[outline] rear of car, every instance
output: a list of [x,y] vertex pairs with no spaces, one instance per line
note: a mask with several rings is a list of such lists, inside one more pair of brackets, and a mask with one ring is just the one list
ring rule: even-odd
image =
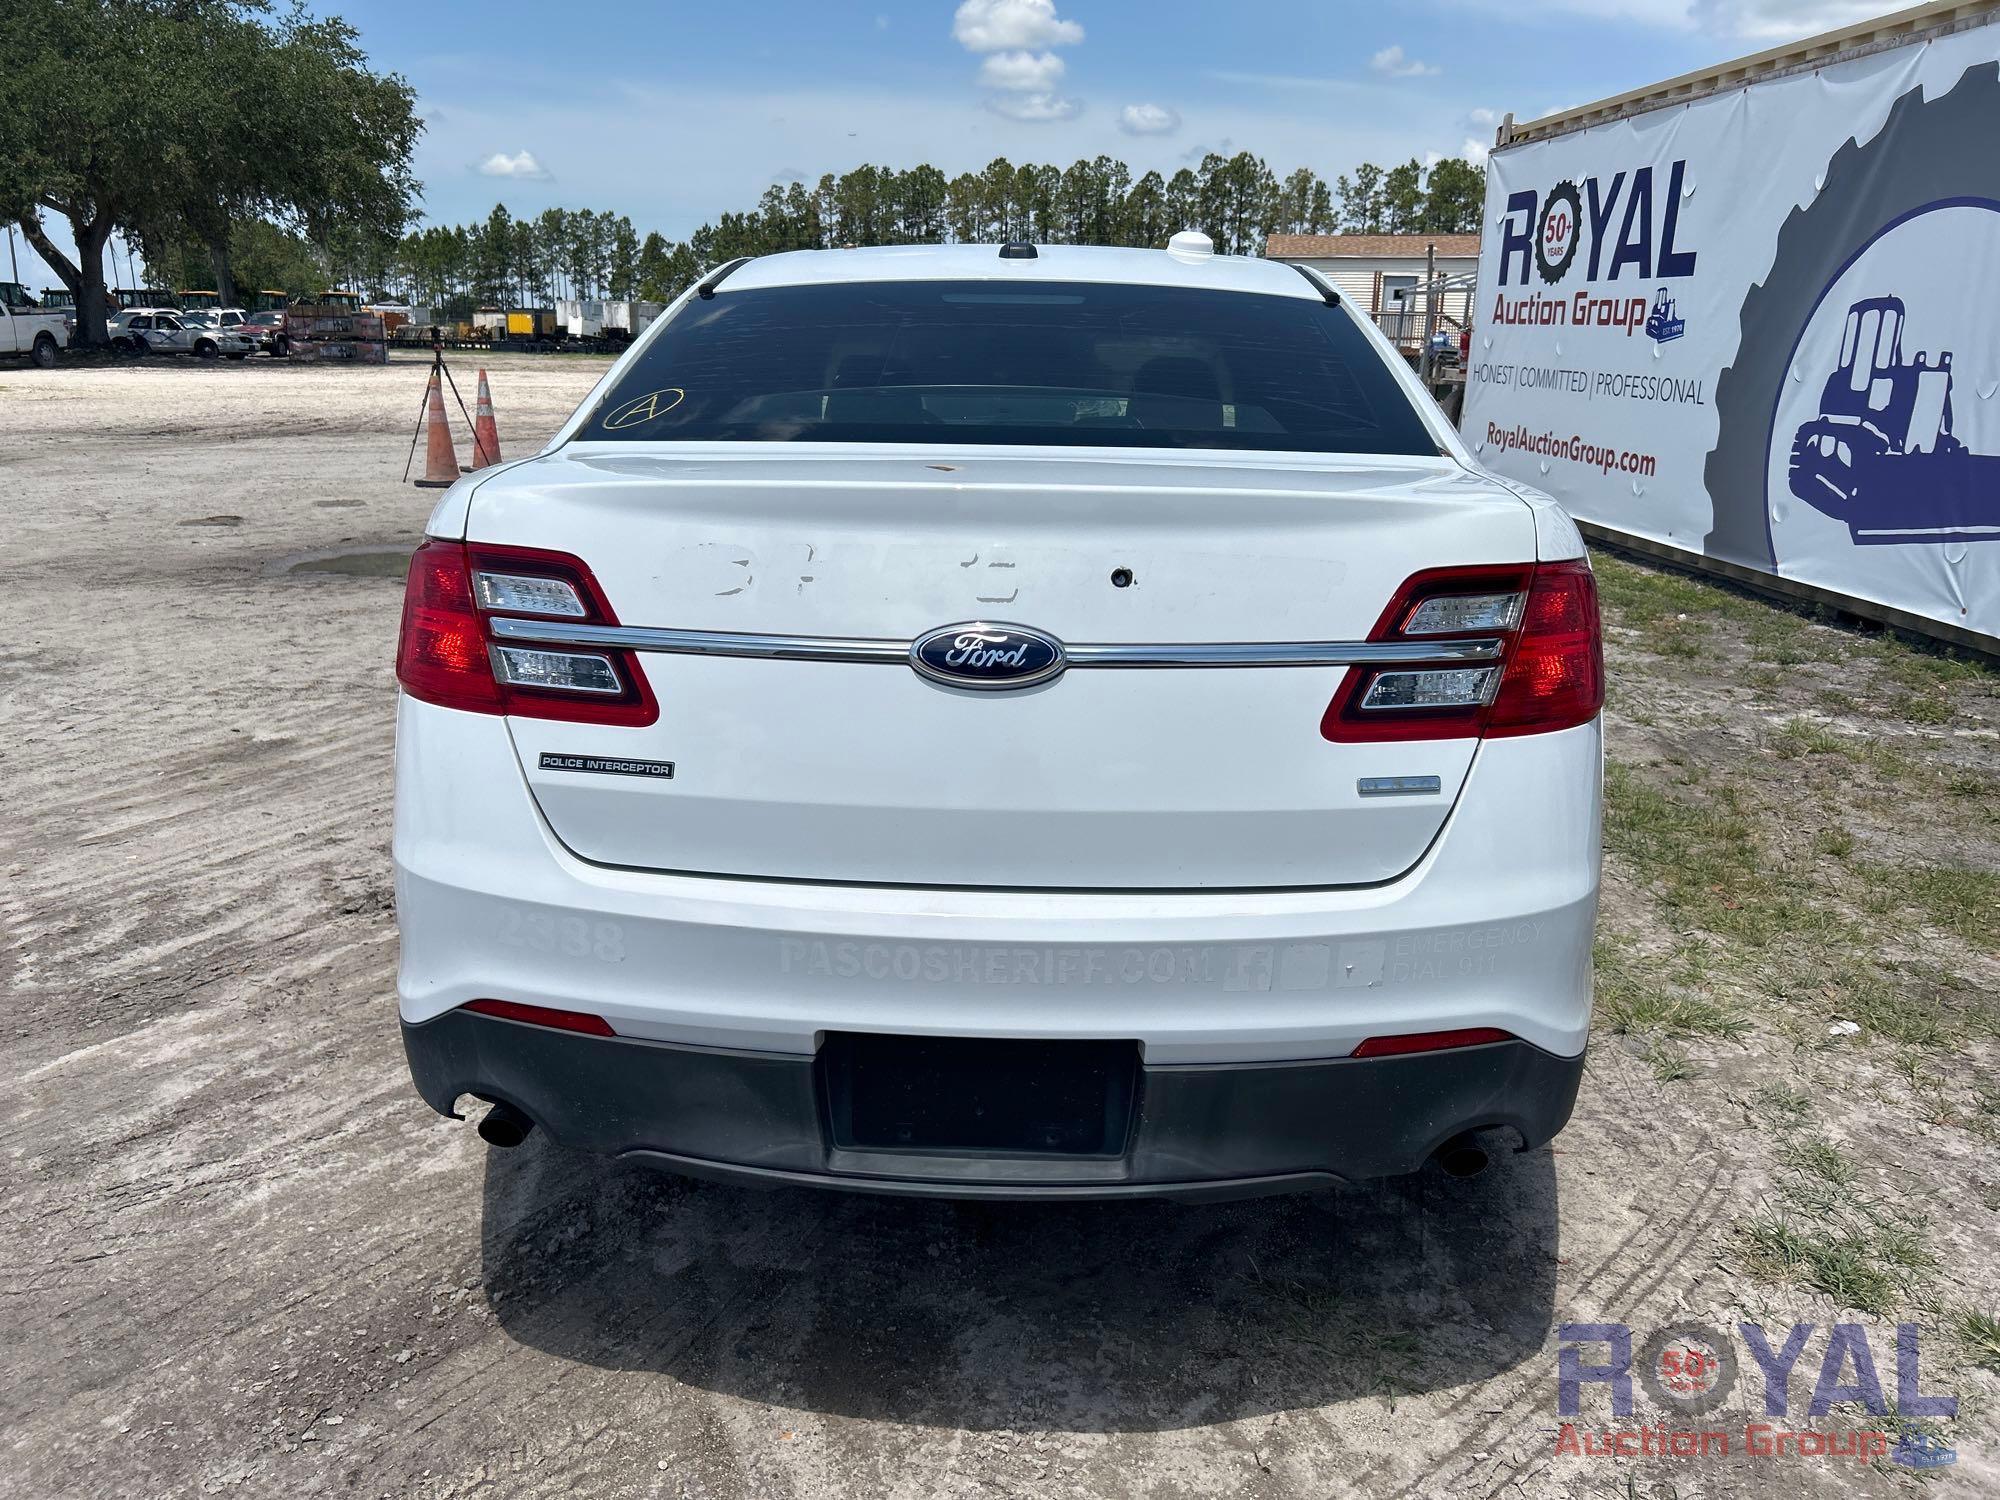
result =
[[540,1126],[564,1143],[703,1173],[901,1192],[1077,1196],[1254,1191],[1409,1171],[1467,1131],[1500,1125],[1537,1144],[1568,1118],[1587,1030],[1598,845],[1600,663],[1594,590],[1574,526],[1474,468],[1391,349],[1320,284],[1273,263],[1151,252],[953,248],[773,256],[706,283],[648,331],[541,456],[461,482],[441,503],[411,569],[401,649],[396,836],[404,1037],[420,1092],[447,1114],[466,1093],[496,1102],[489,1139]]

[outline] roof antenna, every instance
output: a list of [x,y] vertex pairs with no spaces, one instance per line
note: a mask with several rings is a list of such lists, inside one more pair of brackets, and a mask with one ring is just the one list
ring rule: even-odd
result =
[[712,299],[719,284],[735,271],[747,263],[752,257],[745,256],[734,259],[720,267],[705,280],[697,286],[697,295],[704,300]]
[[999,254],[1000,259],[1038,259],[1038,249],[1030,242],[1006,242],[1000,247]]

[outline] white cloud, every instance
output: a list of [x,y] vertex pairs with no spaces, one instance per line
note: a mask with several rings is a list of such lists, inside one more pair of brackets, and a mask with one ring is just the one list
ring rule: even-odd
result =
[[[1475,167],[1483,166],[1490,148],[1482,141],[1473,137],[1466,137],[1455,155]],[[1426,172],[1448,158],[1446,153],[1436,149],[1425,151],[1422,162]]]
[[1480,107],[1472,110],[1466,115],[1466,122],[1470,125],[1480,127],[1497,127],[1501,117],[1500,112],[1489,108]]
[[1085,37],[1081,24],[1058,17],[1054,0],[962,0],[954,15],[953,36],[965,49],[977,53],[1013,50],[1037,50],[1078,43]]
[[1437,67],[1406,56],[1403,48],[1399,45],[1392,45],[1375,53],[1370,60],[1370,68],[1389,77],[1401,78],[1434,75],[1441,71]]
[[1080,101],[1047,92],[1031,93],[1005,93],[991,96],[986,106],[995,113],[1007,118],[1027,123],[1053,123],[1074,119],[1081,111]]
[[954,15],[953,37],[970,52],[985,54],[980,71],[982,85],[1000,91],[986,98],[987,109],[1000,116],[1024,123],[1041,124],[1073,120],[1082,110],[1081,102],[1055,92],[1065,70],[1064,62],[1049,49],[1083,41],[1083,27],[1058,16],[1054,0],[962,0]]
[[1061,58],[1050,52],[1007,51],[988,55],[981,61],[980,82],[988,87],[1023,92],[1051,92],[1063,76],[1065,65]]
[[478,165],[479,173],[486,176],[531,181],[551,181],[554,175],[541,165],[530,151],[524,149],[512,156],[504,152],[494,152]]
[[1181,117],[1171,108],[1152,103],[1127,104],[1120,113],[1119,128],[1129,135],[1164,135],[1173,133],[1181,126]]
[[1702,31],[1764,42],[1791,40],[1830,30],[1881,14],[1892,7],[1879,0],[1692,0],[1688,7],[1689,20]]
[[1850,24],[1894,8],[1888,0],[1460,0],[1478,8],[1503,14],[1512,22],[1546,20],[1577,16],[1610,23],[1633,24],[1765,44],[1804,37]]

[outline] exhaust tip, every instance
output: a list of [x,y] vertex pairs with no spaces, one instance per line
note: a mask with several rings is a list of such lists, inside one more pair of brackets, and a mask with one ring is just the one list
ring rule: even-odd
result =
[[502,1149],[510,1149],[520,1146],[534,1129],[533,1120],[510,1104],[497,1101],[476,1126],[479,1134],[490,1146]]
[[1463,1180],[1477,1176],[1486,1169],[1489,1161],[1487,1152],[1469,1135],[1462,1135],[1448,1142],[1437,1151],[1434,1158],[1443,1172],[1450,1177]]

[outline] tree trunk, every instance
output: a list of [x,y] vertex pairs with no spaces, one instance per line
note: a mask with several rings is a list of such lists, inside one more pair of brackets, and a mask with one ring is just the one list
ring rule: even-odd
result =
[[79,252],[78,260],[73,264],[48,238],[36,211],[17,220],[25,238],[60,278],[76,302],[76,319],[70,347],[103,347],[109,342],[106,330],[107,302],[103,269],[103,252],[112,230],[112,220],[107,213],[88,220],[66,211]]
[[73,306],[79,301],[81,293],[80,275],[76,266],[48,239],[37,209],[20,216],[17,222],[24,236],[46,264],[53,269],[71,295]]
[[219,235],[208,237],[205,242],[210,257],[219,298],[218,306],[226,308],[238,306],[237,292],[233,278],[227,230]]
[[104,251],[114,226],[109,215],[101,213],[88,221],[72,214],[69,218],[79,254],[80,286],[77,297],[77,320],[71,346],[105,347],[109,342],[106,321],[110,308],[104,277]]

